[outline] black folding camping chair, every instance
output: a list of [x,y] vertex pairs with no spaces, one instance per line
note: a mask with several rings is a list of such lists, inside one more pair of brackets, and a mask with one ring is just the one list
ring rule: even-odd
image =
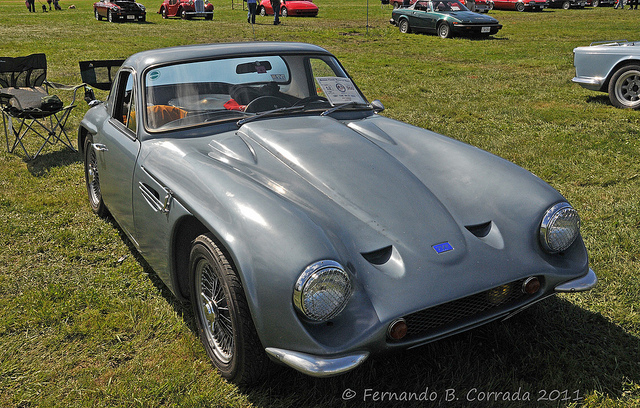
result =
[[121,59],[116,60],[102,60],[80,61],[79,63],[82,81],[86,84],[102,90],[110,90],[113,81],[120,67],[125,61]]
[[[59,141],[71,149],[75,150],[64,127],[75,104],[77,90],[86,84],[71,86],[50,82],[46,79],[47,73],[47,64],[45,54],[40,53],[21,57],[0,57],[0,101],[7,148],[8,152],[12,153],[18,146],[22,148],[28,159],[35,159],[48,144],[53,144]],[[24,140],[29,131],[44,140],[34,155],[30,155],[25,147]],[[70,104],[65,106],[57,95],[53,95],[49,93],[52,89],[73,91],[73,98]]]

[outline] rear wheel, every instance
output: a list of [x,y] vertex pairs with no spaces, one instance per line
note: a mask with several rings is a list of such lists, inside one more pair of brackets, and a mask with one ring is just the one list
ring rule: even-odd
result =
[[592,3],[592,5],[594,8],[599,6],[599,0],[593,0]]
[[114,22],[113,14],[112,14],[111,10],[108,10],[107,13],[107,20],[112,23]]
[[97,9],[98,8],[94,8],[94,13],[96,20],[101,21],[102,19],[102,15],[101,17]]
[[288,11],[286,7],[282,7],[281,10],[281,16],[284,17],[288,17]]
[[161,14],[163,19],[167,19],[168,17],[166,9],[163,7],[161,11]]
[[238,275],[209,233],[198,237],[193,243],[190,255],[191,300],[200,338],[209,357],[224,378],[238,384],[249,384],[257,382],[265,375],[269,362],[260,342],[252,320],[247,301]]
[[566,1],[562,3],[562,9],[566,10],[570,9],[570,2],[568,1]]
[[439,37],[443,38],[447,38],[451,37],[451,30],[449,26],[446,22],[443,22],[438,25],[437,29],[437,33]]
[[84,165],[86,186],[90,205],[94,213],[101,217],[107,216],[107,209],[103,201],[101,193],[99,173],[98,172],[96,151],[94,150],[92,139],[88,137],[85,142],[84,149]]
[[259,14],[263,17],[267,16],[266,11],[265,7],[260,6]]
[[611,78],[608,88],[609,97],[612,104],[618,108],[635,109],[640,108],[640,65],[633,64],[624,66],[618,69]]
[[408,21],[406,19],[402,19],[399,23],[399,31],[404,34],[412,32],[411,31]]
[[525,6],[523,2],[517,2],[515,6],[517,12],[523,12],[525,10]]

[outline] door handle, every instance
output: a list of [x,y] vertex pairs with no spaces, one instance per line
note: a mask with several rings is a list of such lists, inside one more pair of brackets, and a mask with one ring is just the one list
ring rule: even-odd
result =
[[92,146],[93,147],[95,151],[106,152],[108,151],[108,149],[106,145],[98,143],[93,143]]

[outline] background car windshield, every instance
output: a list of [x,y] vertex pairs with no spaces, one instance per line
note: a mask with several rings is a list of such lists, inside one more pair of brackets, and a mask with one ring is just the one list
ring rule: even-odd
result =
[[321,89],[317,86],[316,77],[328,77],[349,78],[334,58],[327,56],[294,55],[280,56],[269,55],[182,63],[149,69],[144,75],[145,101],[147,107],[146,126],[149,130],[165,130],[211,122],[237,119],[275,108],[291,106],[312,96],[317,103],[326,102]]
[[469,11],[463,4],[456,0],[451,1],[443,0],[442,1],[438,0],[433,2],[434,10],[437,11]]

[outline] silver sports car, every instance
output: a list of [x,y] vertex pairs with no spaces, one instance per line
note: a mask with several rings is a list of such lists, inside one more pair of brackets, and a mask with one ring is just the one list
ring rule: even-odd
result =
[[611,103],[618,108],[627,108],[636,109],[640,107],[640,42],[629,42],[625,40],[612,42],[596,42],[584,47],[578,47],[573,50],[576,75],[572,81],[587,89],[604,92],[608,92]]
[[379,101],[368,102],[337,59],[324,49],[306,43],[251,43],[194,45],[141,52],[128,58],[118,72],[106,102],[93,101],[79,128],[78,141],[84,154],[87,190],[92,208],[100,216],[111,215],[176,297],[191,300],[203,346],[222,375],[233,382],[250,383],[264,375],[272,361],[283,363],[314,377],[340,374],[359,366],[371,353],[418,346],[513,314],[554,293],[589,290],[596,282],[579,229],[579,215],[558,191],[527,171],[489,153],[444,136],[378,115],[383,108]]

